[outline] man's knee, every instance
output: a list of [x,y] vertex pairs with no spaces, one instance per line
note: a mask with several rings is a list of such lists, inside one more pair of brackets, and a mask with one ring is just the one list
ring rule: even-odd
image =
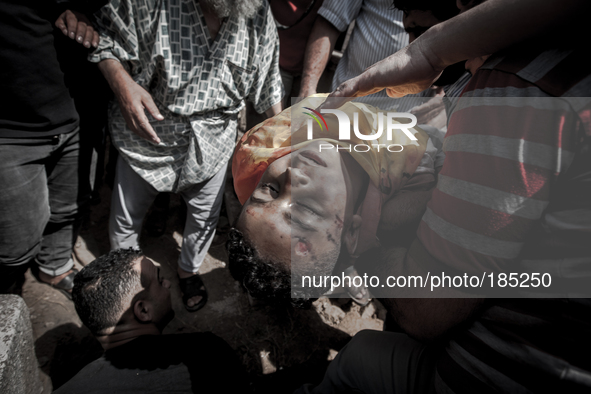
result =
[[364,330],[356,334],[349,343],[338,355],[329,368],[330,380],[334,386],[342,391],[391,393],[396,392],[408,392],[408,387],[413,384],[409,379],[414,378],[412,365],[418,365],[419,357],[425,346],[410,338],[406,334],[368,330]]
[[382,331],[378,331],[366,329],[357,333],[352,339],[347,346],[355,350],[359,350],[363,349],[372,348],[379,344],[381,342],[380,338],[383,333]]
[[17,242],[0,243],[0,248],[2,252],[0,255],[0,266],[7,267],[13,267],[23,265],[28,263],[36,256],[40,249],[41,237],[35,239],[22,240]]
[[203,222],[209,224],[217,222],[221,209],[223,201],[223,184],[208,194],[204,193],[200,193],[186,200],[188,209],[188,215],[198,222]]
[[85,211],[89,206],[89,199],[82,201],[62,201],[57,204],[51,204],[51,212],[49,222],[54,224],[61,225],[66,225],[71,223],[75,221],[80,218]]
[[28,262],[36,255],[39,250],[44,230],[48,222],[50,215],[47,209],[34,211],[20,211],[15,207],[10,207],[12,210],[10,217],[4,217],[0,225],[0,265],[14,266],[24,264]]
[[359,372],[360,368],[366,366],[368,361],[374,360],[376,355],[375,351],[381,347],[380,342],[380,335],[383,332],[371,330],[362,330],[355,335],[351,340],[341,351],[338,356],[339,360],[339,368],[344,369],[343,373],[347,371],[354,373]]
[[354,336],[344,349],[339,353],[340,359],[340,367],[352,373],[358,373],[363,370],[370,371],[378,369],[376,364],[389,363],[395,362],[392,355],[404,356],[408,347],[416,342],[403,333],[395,333],[371,330],[362,330]]

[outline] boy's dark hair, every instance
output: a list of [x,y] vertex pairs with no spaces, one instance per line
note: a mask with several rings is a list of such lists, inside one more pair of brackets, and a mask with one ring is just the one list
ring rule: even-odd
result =
[[77,313],[82,321],[94,335],[100,335],[102,331],[116,325],[126,307],[123,302],[141,283],[140,273],[134,269],[134,262],[144,254],[140,251],[129,248],[114,250],[98,258],[86,266],[75,276],[72,296]]
[[252,297],[263,299],[274,299],[280,301],[289,301],[293,307],[308,309],[316,298],[311,298],[306,294],[297,290],[293,291],[298,298],[291,298],[291,286],[292,282],[290,273],[283,270],[271,262],[263,260],[251,245],[245,240],[241,231],[234,227],[229,230],[226,246],[229,258],[229,268],[233,277],[243,285]]
[[409,12],[414,10],[423,11],[430,11],[439,21],[444,21],[453,17],[459,13],[459,9],[457,8],[455,0],[393,0],[394,7],[404,12]]

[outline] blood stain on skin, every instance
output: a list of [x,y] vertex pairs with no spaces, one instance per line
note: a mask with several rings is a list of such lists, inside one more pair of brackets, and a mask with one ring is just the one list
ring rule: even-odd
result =
[[331,242],[336,245],[337,245],[337,243],[333,236],[332,235],[328,229],[326,232],[327,236],[327,240],[330,242]]
[[337,215],[334,216],[336,217],[335,224],[337,224],[338,228],[341,229],[342,229],[344,224],[343,223],[342,219]]
[[301,256],[305,256],[307,255],[309,251],[307,246],[305,242],[300,241],[296,244],[295,249],[296,256],[297,255]]

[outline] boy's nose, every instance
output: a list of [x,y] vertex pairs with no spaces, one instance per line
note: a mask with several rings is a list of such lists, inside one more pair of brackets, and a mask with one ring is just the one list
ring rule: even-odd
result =
[[287,176],[286,183],[287,183],[293,186],[298,186],[302,185],[303,186],[308,184],[309,178],[304,174],[303,174],[301,170],[297,168],[288,168],[286,172],[286,178]]

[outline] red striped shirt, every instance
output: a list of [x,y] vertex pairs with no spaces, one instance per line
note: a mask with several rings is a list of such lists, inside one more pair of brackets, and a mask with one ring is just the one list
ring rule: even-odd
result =
[[[510,271],[517,264],[557,268],[572,267],[573,271],[561,279],[584,280],[591,265],[591,158],[589,151],[591,131],[591,73],[584,65],[582,51],[541,51],[524,46],[490,58],[468,83],[451,116],[444,145],[446,157],[438,184],[418,231],[420,253],[409,251],[410,259],[431,268],[435,260],[451,272]],[[446,353],[439,364],[436,384],[438,392],[472,393],[501,392],[575,391],[587,389],[576,376],[591,375],[591,362],[588,355],[591,350],[591,302],[584,299],[505,299],[488,301],[490,305],[470,328],[457,334],[448,344]],[[575,96],[587,96],[586,100],[572,100],[569,95]],[[583,267],[580,276],[575,269]],[[542,256],[535,250],[545,250]]]

